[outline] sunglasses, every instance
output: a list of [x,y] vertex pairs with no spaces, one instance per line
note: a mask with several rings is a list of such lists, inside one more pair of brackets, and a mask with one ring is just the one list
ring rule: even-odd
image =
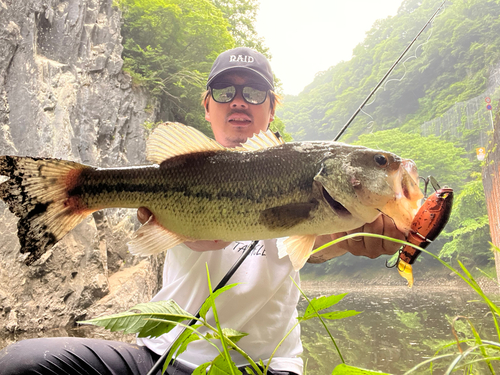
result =
[[267,97],[268,90],[266,86],[257,84],[245,85],[235,85],[231,83],[218,82],[211,85],[210,89],[211,89],[212,98],[219,103],[228,103],[232,101],[236,95],[237,91],[241,92],[243,98],[246,102],[250,104],[257,105],[264,103]]

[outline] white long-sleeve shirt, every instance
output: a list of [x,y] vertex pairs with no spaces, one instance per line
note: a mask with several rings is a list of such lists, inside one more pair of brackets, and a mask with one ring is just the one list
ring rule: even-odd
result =
[[[222,294],[215,300],[218,315],[222,328],[230,328],[250,334],[237,343],[256,363],[260,358],[266,363],[275,348],[297,321],[297,304],[300,293],[291,278],[299,285],[299,273],[294,271],[288,257],[278,259],[277,240],[262,240],[227,283],[241,283]],[[208,264],[213,289],[241,255],[250,246],[251,241],[232,243],[223,250],[196,252],[183,245],[179,245],[167,251],[163,277],[163,287],[152,301],[174,299],[182,308],[195,315],[209,293],[205,263]],[[293,331],[279,348],[272,360],[271,367],[276,370],[288,371],[303,374],[303,360],[299,357],[302,352],[302,345],[300,339],[300,328],[298,324]],[[217,350],[203,339],[189,344],[188,349],[176,359],[180,362],[194,367],[210,361],[218,355]],[[158,354],[162,355],[178,334],[181,327],[177,327],[169,333],[158,338],[137,339],[139,344],[145,345]],[[246,360],[238,353],[231,351],[232,358],[238,366],[246,364]],[[211,310],[207,316],[210,325],[216,326]]]

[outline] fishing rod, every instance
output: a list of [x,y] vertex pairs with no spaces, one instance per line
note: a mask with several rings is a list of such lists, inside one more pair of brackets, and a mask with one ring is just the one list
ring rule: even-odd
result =
[[[393,64],[384,76],[366,98],[343,127],[333,141],[337,141],[362,109],[382,84],[392,72],[425,29],[433,20],[447,1],[448,0],[444,0],[434,13]],[[215,288],[212,293],[213,293],[223,287],[257,245],[258,241],[253,241],[249,248],[245,251]],[[158,360],[148,373],[147,375],[156,375],[166,360],[171,350],[173,345],[179,338],[186,329],[186,327],[184,327]],[[187,326],[192,326],[200,317],[199,313],[200,307],[194,319],[189,322]]]
[[[252,242],[248,249],[246,250],[234,264],[213,290],[212,293],[214,293],[218,290],[225,286],[229,280],[240,266],[243,262],[254,249],[259,241],[256,240]],[[147,374],[148,375],[155,375],[161,369],[169,354],[171,350],[173,345],[185,331],[187,327],[183,327],[183,328],[155,364]],[[200,317],[199,311],[200,313],[201,305],[195,316],[188,324],[188,326],[194,325]]]
[[365,99],[359,107],[353,114],[337,135],[334,139],[336,142],[342,135],[347,128],[370,99],[373,95],[387,78],[392,72],[402,59],[404,56],[413,45],[426,28],[434,19],[446,2],[448,0],[444,0],[434,13],[401,54],[397,60],[393,64],[387,72],[370,93]]

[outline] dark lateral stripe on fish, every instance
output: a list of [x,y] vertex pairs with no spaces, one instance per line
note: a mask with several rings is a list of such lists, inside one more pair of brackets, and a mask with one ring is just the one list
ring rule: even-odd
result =
[[[181,194],[185,197],[212,200],[236,199],[250,201],[256,203],[261,203],[267,198],[288,194],[285,185],[279,184],[274,184],[272,189],[266,189],[265,184],[259,185],[259,189],[254,189],[253,185],[248,185],[246,189],[238,187],[230,182],[221,186],[213,186],[212,190],[200,189],[202,186],[190,186],[184,181],[179,181],[177,168],[159,168],[151,166],[138,169],[129,169],[125,168],[115,169],[84,169],[79,177],[79,182],[67,194],[71,197],[83,197],[87,195],[104,199],[106,195],[127,194],[149,194],[160,194],[165,197],[175,194]],[[313,173],[303,176],[301,180],[293,182],[293,188],[300,191],[310,191],[313,179]],[[199,171],[208,175],[212,172],[200,167]]]
[[[127,193],[131,194],[136,193],[142,194],[146,193],[161,194],[165,196],[172,194],[181,194],[187,198],[198,198],[210,200],[219,200],[230,199],[247,200],[256,203],[262,203],[266,198],[279,196],[287,193],[284,189],[280,187],[276,190],[262,189],[258,194],[250,188],[245,190],[240,189],[228,190],[216,190],[212,191],[202,190],[194,190],[187,185],[170,185],[160,182],[152,185],[151,181],[142,183],[118,182],[96,182],[88,180],[80,185],[76,186],[68,192],[68,196],[73,197],[82,197],[87,194],[93,196],[104,196],[108,194]],[[306,188],[311,186],[312,181],[307,181],[297,186],[297,190],[309,190]]]

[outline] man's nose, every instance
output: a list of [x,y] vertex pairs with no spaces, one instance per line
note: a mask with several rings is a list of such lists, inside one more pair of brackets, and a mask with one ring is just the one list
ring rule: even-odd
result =
[[234,98],[231,103],[231,108],[246,108],[248,107],[248,103],[244,100],[241,92],[239,91],[241,90],[237,90],[236,94]]

